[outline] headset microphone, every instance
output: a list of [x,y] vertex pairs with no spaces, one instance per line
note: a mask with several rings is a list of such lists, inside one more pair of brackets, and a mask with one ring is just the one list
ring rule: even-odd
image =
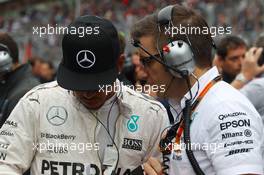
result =
[[140,42],[141,41],[137,40],[131,39],[131,44],[135,47],[141,47],[139,46]]
[[131,42],[134,47],[137,47],[141,49],[146,53],[151,56],[154,60],[158,62],[167,68],[170,69],[178,74],[180,74],[181,77],[185,77],[188,76],[189,72],[188,74],[188,71],[182,70],[184,71],[180,71],[173,67],[169,65],[168,65],[161,60],[159,58],[152,54],[143,46],[142,45],[140,42],[141,41],[135,40],[132,39]]

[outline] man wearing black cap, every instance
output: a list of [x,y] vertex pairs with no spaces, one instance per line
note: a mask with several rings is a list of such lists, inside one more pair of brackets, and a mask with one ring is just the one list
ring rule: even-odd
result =
[[94,16],[84,16],[76,19],[67,29],[86,27],[99,30],[81,37],[76,34],[65,34],[62,41],[63,59],[59,67],[57,81],[36,87],[23,97],[10,115],[10,122],[5,124],[0,131],[0,174],[10,175],[21,174],[31,166],[31,174],[45,174],[58,175],[104,174],[129,174],[134,169],[144,163],[150,156],[159,157],[158,144],[161,133],[168,123],[168,118],[164,109],[160,103],[150,100],[122,85],[117,79],[118,73],[121,66],[119,60],[119,45],[117,32],[112,23],[102,18]]

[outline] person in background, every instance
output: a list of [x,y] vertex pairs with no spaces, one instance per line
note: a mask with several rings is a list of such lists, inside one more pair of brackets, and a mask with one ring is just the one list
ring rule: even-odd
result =
[[40,67],[41,68],[40,71],[41,69],[40,74],[40,81],[41,83],[45,83],[49,82],[54,81],[56,73],[54,72],[56,72],[52,62],[50,61],[43,61]]
[[47,61],[42,58],[37,56],[33,56],[33,57],[29,59],[29,63],[31,64],[32,68],[32,72],[35,77],[38,78],[41,83],[45,83],[50,82],[54,80],[56,75],[56,71],[52,62],[51,61]]
[[4,124],[8,117],[11,112],[19,100],[24,94],[35,86],[39,84],[39,82],[32,74],[31,68],[29,64],[20,64],[18,56],[19,56],[19,52],[17,44],[9,34],[5,33],[0,33],[0,128]]
[[264,120],[264,101],[263,103],[264,95],[264,54],[263,50],[264,46],[264,35],[261,35],[258,39],[255,44],[255,47],[251,48],[247,53],[245,59],[242,63],[242,72],[250,77],[250,80],[243,79],[239,80],[234,80],[232,83],[233,87],[240,89],[240,93],[241,91],[251,102],[257,110],[262,117],[263,122]]
[[144,85],[146,82],[147,75],[143,67],[143,66],[140,61],[140,57],[138,52],[136,51],[134,52],[133,52],[131,57],[131,61],[135,68],[134,77],[135,75],[135,80],[134,84],[137,85]]
[[138,66],[140,65],[138,52],[134,51],[128,54],[129,61],[128,59],[129,63],[130,64],[126,64],[128,65],[124,67],[124,73],[127,78],[131,83],[134,86],[138,84],[144,83],[144,79],[142,79],[143,82],[140,82],[139,78],[137,71],[138,73],[139,69]]
[[241,63],[245,55],[247,48],[247,46],[245,42],[240,38],[236,36],[230,35],[228,35],[220,40],[219,44],[217,46],[217,51],[214,62],[222,76],[224,81],[228,83],[230,83],[238,76],[241,71]]
[[118,79],[125,85],[129,85],[133,84],[131,82],[126,75],[126,71],[124,65],[123,67],[126,57],[124,52],[125,52],[126,43],[125,38],[125,34],[122,32],[118,32],[118,35],[120,47],[120,61],[122,61],[122,66],[123,66],[121,70],[118,75]]
[[29,62],[32,68],[32,74],[37,77],[40,75],[41,65],[43,61],[43,58],[36,56],[32,56],[34,57],[29,58]]

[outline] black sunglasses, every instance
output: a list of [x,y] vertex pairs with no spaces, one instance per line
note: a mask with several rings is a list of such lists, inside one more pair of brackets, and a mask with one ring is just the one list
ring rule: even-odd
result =
[[158,61],[153,57],[157,57],[160,58],[160,54],[157,54],[153,55],[152,57],[152,55],[148,57],[140,57],[140,61],[143,66],[148,66],[152,63],[154,62],[152,61]]

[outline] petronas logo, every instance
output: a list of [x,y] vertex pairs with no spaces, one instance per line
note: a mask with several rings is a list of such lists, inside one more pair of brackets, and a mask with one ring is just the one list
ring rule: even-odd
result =
[[132,115],[127,123],[127,127],[130,132],[134,132],[138,130],[138,126],[137,122],[139,118],[140,117],[136,115]]

